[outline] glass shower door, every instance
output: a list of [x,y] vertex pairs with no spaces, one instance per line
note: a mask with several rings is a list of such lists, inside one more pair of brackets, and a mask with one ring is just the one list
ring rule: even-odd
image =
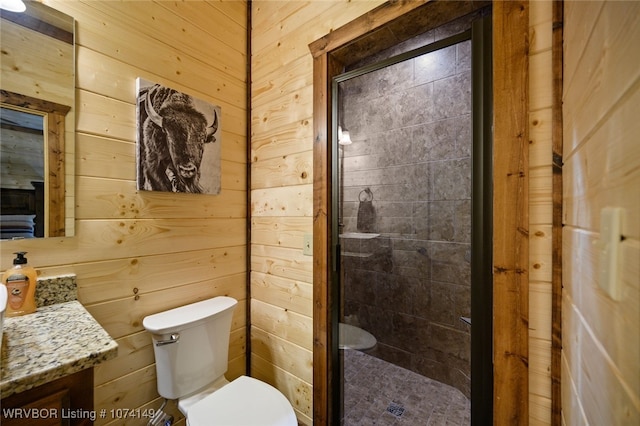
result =
[[416,425],[438,420],[467,425],[470,421],[471,328],[459,318],[471,318],[471,201],[472,189],[471,32],[467,31],[429,44],[422,48],[348,72],[334,83],[338,144],[333,152],[337,161],[337,225],[340,244],[340,345],[343,372],[343,425],[401,420]]

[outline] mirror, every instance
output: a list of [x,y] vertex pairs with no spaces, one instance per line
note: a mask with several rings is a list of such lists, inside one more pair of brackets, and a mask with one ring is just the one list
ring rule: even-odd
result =
[[2,51],[0,90],[0,163],[0,239],[73,236],[74,232],[74,207],[75,97],[75,67],[74,22],[73,18],[35,1],[26,1],[26,11],[21,13],[0,10],[0,36]]

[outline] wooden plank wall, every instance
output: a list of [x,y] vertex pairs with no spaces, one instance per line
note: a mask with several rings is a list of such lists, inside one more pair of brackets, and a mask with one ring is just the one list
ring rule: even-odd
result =
[[[565,1],[564,30],[563,183],[564,191],[563,268],[563,305],[562,404],[564,424],[623,425],[640,425],[640,248],[640,84],[640,3],[600,1],[586,2]],[[618,280],[622,293],[621,300],[614,300],[600,289],[600,269],[601,209],[607,206],[623,208],[622,241],[620,245],[622,257]]]
[[0,131],[0,135],[2,142],[0,149],[0,180],[2,183],[2,188],[11,188],[18,189],[33,190],[32,181],[44,181],[44,157],[43,134],[33,132],[17,131],[13,129],[6,129],[3,127]]
[[308,44],[381,4],[380,0],[370,1],[316,1],[310,2],[286,1],[254,1],[252,12],[252,75],[251,100],[252,104],[251,167],[251,324],[251,374],[276,386],[290,399],[302,424],[312,425],[312,344],[313,340],[312,295],[313,271],[312,257],[303,255],[302,251],[304,235],[312,236],[313,182],[313,63]]
[[[2,243],[2,269],[7,267],[13,251],[25,249],[42,276],[77,273],[81,300],[120,344],[119,357],[96,370],[96,404],[100,407],[157,407],[152,347],[140,323],[144,315],[213,295],[229,294],[241,300],[233,325],[230,376],[244,373],[245,323],[245,198],[248,183],[251,190],[252,375],[276,385],[291,400],[301,423],[311,424],[312,330],[312,258],[302,254],[303,237],[312,233],[312,60],[306,45],[377,6],[383,2],[307,2],[257,1],[253,2],[251,182],[246,182],[245,2],[140,2],[128,3],[49,0],[49,4],[77,18],[77,43],[76,238]],[[140,193],[135,190],[135,77],[158,81],[223,106],[223,193],[219,196],[207,196]],[[550,226],[544,212],[550,209],[550,187],[546,187],[545,174],[551,159],[543,154],[547,121],[544,95],[537,99],[537,89],[548,84],[532,75],[531,121],[531,247],[530,344],[531,421],[547,417],[548,344],[543,330],[550,321],[550,293],[547,277],[550,266]],[[531,72],[544,67],[548,54],[543,39],[547,37],[546,4],[531,3],[532,54]],[[626,250],[637,258],[638,232],[625,243]],[[638,268],[628,264],[625,269],[630,283]],[[591,234],[578,232],[573,240],[593,240]],[[580,366],[565,354],[565,365]],[[603,6],[590,5],[597,18]],[[578,198],[583,205],[589,197],[580,193]]]
[[526,119],[529,108],[529,62],[528,58],[529,36],[529,1],[494,2],[493,7],[493,134],[493,240],[493,348],[494,354],[493,421],[494,425],[511,424],[526,424],[529,418],[529,379],[528,375],[529,355],[528,329],[529,311],[529,165],[529,127]]
[[[245,373],[246,353],[246,233],[247,197],[246,42],[247,2],[209,2],[108,2],[48,0],[48,4],[74,17],[77,31],[76,122],[76,237],[1,243],[2,269],[9,267],[13,251],[24,250],[42,277],[76,273],[79,287],[79,299],[119,344],[118,357],[95,369],[95,408],[159,408],[154,358],[149,334],[142,329],[142,318],[149,314],[217,295],[229,295],[239,300],[232,326],[228,379]],[[222,109],[222,191],[220,195],[174,194],[136,191],[135,138],[135,77],[156,81],[220,105]],[[144,419],[113,419],[108,416],[95,424],[146,424]]]
[[551,425],[551,329],[552,233],[552,77],[551,71],[552,37],[552,1],[530,1],[529,28],[529,130],[529,324],[529,425]]

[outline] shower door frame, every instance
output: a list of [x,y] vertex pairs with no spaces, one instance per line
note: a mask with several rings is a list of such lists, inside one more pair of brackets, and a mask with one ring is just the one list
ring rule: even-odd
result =
[[[492,63],[485,58],[491,58],[491,16],[477,18],[469,29],[426,45],[356,69],[334,76],[331,85],[331,119],[333,140],[337,142],[338,126],[342,121],[339,115],[339,83],[430,53],[471,40],[472,57],[471,61],[472,159],[472,177],[471,190],[472,198],[471,254],[471,317],[475,319],[471,334],[471,378],[472,418],[484,421],[492,420],[492,402],[489,396],[493,394],[492,335],[492,222],[492,131],[493,109],[492,86]],[[334,324],[340,323],[341,290],[341,249],[339,237],[340,214],[332,215],[331,229],[334,246],[332,251],[334,308],[331,316]],[[331,212],[341,212],[341,176],[338,142],[331,145],[332,159],[332,187],[337,189],[332,193]],[[338,368],[333,381],[340,383],[342,368]],[[343,396],[342,388],[333,404],[340,403]]]
[[529,415],[528,396],[528,208],[528,162],[527,158],[528,144],[527,111],[528,101],[528,1],[505,2],[388,2],[311,44],[314,72],[314,203],[313,230],[314,234],[313,357],[314,366],[313,407],[314,425],[337,424],[339,365],[337,342],[337,323],[334,295],[336,285],[334,277],[336,246],[331,230],[334,213],[331,207],[333,154],[330,149],[333,143],[331,107],[332,103],[331,79],[343,71],[344,66],[373,53],[372,45],[381,50],[492,3],[493,51],[489,63],[493,64],[491,97],[495,100],[492,120],[493,146],[490,162],[494,177],[491,187],[493,211],[489,215],[494,225],[489,239],[493,241],[491,281],[492,285],[491,305],[501,307],[493,312],[493,328],[490,333],[493,391],[484,397],[489,403],[481,404],[493,414],[493,424],[500,424],[511,421],[526,423]]

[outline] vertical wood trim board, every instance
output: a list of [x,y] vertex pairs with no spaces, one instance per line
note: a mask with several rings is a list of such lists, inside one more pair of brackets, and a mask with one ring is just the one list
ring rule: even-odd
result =
[[558,425],[562,424],[561,375],[562,329],[562,173],[563,132],[562,121],[563,55],[563,14],[564,0],[553,0],[552,39],[552,71],[553,75],[552,96],[552,196],[553,201],[552,212],[552,329],[551,377],[551,425]]
[[494,268],[494,425],[528,424],[528,362],[528,283],[529,241],[528,190],[529,186],[528,153],[528,23],[528,1],[500,1],[493,4],[494,98],[494,210]]
[[331,255],[330,250],[331,246],[328,237],[330,226],[329,212],[331,200],[329,196],[328,179],[330,168],[328,164],[328,112],[327,107],[330,103],[327,98],[328,92],[325,88],[328,77],[328,55],[321,55],[314,59],[314,140],[313,163],[314,170],[313,243],[314,260],[313,275],[313,297],[314,307],[323,307],[319,309],[314,308],[313,323],[313,371],[314,382],[313,393],[313,414],[314,424],[327,425],[331,416],[331,406],[329,397],[331,390],[330,358],[331,354],[330,342],[332,337],[329,327],[329,310],[325,308],[330,305],[330,274],[328,261]]
[[529,55],[529,209],[529,402],[529,424],[552,424],[552,346],[554,325],[552,319],[554,268],[553,252],[557,231],[554,227],[554,202],[561,198],[561,192],[554,194],[553,146],[554,114],[554,83],[553,56],[553,1],[529,2],[529,32],[530,36]]
[[[252,63],[249,58],[245,63],[246,69],[246,135],[252,135],[252,123],[251,119],[252,105],[252,95],[251,91],[252,73]],[[252,14],[252,0],[247,0],[246,39],[246,56],[251,59],[252,51],[252,29],[253,25]],[[246,318],[247,328],[246,333],[250,337],[252,324],[251,311],[251,275],[249,272],[246,277]],[[251,253],[252,229],[251,214],[246,214],[246,233],[247,237],[246,252],[246,270],[251,271]],[[251,162],[251,156],[252,152],[251,145],[247,140],[246,147],[246,180],[247,186],[250,186],[252,181],[252,168],[248,166]],[[251,339],[246,339],[246,353],[245,368],[247,375],[251,376],[251,363],[252,345]],[[246,202],[247,210],[251,205],[251,191],[246,190]]]

